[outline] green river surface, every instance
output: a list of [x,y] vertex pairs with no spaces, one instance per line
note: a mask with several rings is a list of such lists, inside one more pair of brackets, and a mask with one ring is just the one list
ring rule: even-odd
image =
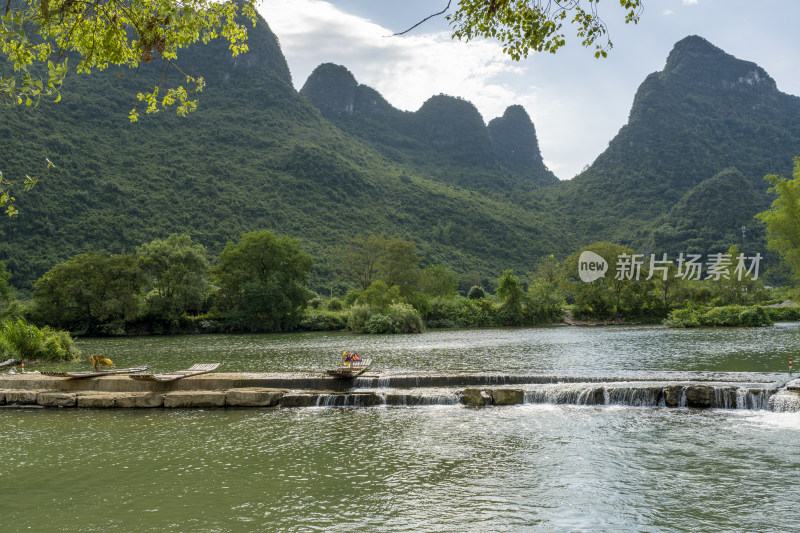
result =
[[[481,409],[458,406],[174,410],[0,409],[0,532],[33,531],[646,531],[797,531],[800,517],[800,414],[753,410],[691,409],[529,404]],[[672,330],[659,327],[549,328],[434,331],[419,335],[362,336],[333,333],[265,335],[161,337],[79,340],[82,353],[101,353],[115,360],[118,367],[150,364],[155,371],[181,369],[198,362],[221,362],[220,371],[319,371],[332,366],[343,349],[358,349],[386,373],[411,371],[524,373],[535,372],[603,373],[649,371],[718,372],[786,372],[789,358],[800,354],[800,327],[794,323],[767,328]],[[51,367],[86,369],[86,362]]]

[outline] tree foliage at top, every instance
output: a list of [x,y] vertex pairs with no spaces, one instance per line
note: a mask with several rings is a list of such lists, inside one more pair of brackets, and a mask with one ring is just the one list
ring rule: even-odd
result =
[[[173,66],[181,83],[170,87],[168,76],[162,74],[152,90],[139,92],[135,98],[144,104],[145,113],[154,113],[174,106],[178,115],[185,116],[197,108],[197,100],[190,95],[202,91],[205,84],[204,78],[187,75],[177,64],[178,52],[196,42],[206,43],[218,37],[225,39],[233,56],[247,51],[247,30],[237,17],[242,16],[256,24],[255,0],[220,2],[209,0],[8,0],[0,10],[0,66],[0,101],[8,105],[37,105],[42,97],[53,98],[56,103],[62,99],[61,90],[68,72],[87,73],[104,70],[112,65],[135,69],[158,58]],[[28,191],[38,179],[25,174],[25,178],[4,178],[0,169],[0,207],[5,207],[9,216],[16,216],[17,211],[10,187],[22,183]],[[128,115],[131,121],[138,121],[139,114],[135,105]],[[47,159],[48,170],[54,165]]]
[[[56,101],[60,100],[60,89],[69,70],[85,73],[115,65],[136,68],[141,63],[148,63],[159,57],[171,62],[177,59],[179,50],[199,41],[206,43],[218,37],[225,38],[233,56],[247,51],[247,30],[236,18],[241,13],[255,23],[254,0],[234,2],[217,2],[210,0],[44,0],[9,0],[0,11],[0,57],[12,67],[12,73],[0,75],[0,98],[9,103],[31,105],[42,96],[55,95]],[[160,94],[158,85],[152,92],[140,93],[138,98],[146,103],[148,113],[176,104],[179,116],[196,109],[196,102],[189,99],[187,90],[180,85]],[[203,81],[186,75],[184,81],[197,90],[202,89]],[[135,109],[130,118],[136,119]]]
[[[607,36],[608,30],[598,11],[599,0],[509,0],[459,0],[456,13],[446,16],[453,29],[453,38],[469,41],[477,37],[495,38],[503,44],[503,51],[516,61],[528,56],[531,51],[556,53],[567,41],[562,27],[566,21],[576,26],[576,34],[584,47],[594,47],[596,58],[606,57],[613,44]],[[638,23],[643,7],[642,0],[619,0],[619,4],[625,11],[625,23]]]

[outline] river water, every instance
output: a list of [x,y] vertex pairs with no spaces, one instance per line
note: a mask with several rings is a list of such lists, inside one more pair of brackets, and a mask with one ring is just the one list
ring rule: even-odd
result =
[[[687,409],[529,404],[485,409],[448,406],[186,410],[0,410],[0,531],[712,531],[792,531],[800,520],[800,413],[778,413],[765,410]],[[80,341],[83,353],[105,353],[122,366],[150,363],[155,369],[183,368],[194,362],[222,361],[224,371],[309,371],[327,368],[343,348],[359,349],[388,373],[412,371],[580,372],[585,373],[654,371],[729,372],[783,372],[800,345],[800,328],[794,324],[770,328],[678,331],[655,327],[557,328],[440,331],[408,336],[359,336],[327,334],[174,337]]]

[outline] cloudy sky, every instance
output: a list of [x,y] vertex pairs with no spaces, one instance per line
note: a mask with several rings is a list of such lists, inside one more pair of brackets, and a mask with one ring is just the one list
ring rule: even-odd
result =
[[389,37],[448,5],[446,0],[262,0],[259,10],[279,38],[298,90],[315,67],[327,61],[346,66],[360,83],[376,88],[395,107],[413,112],[428,98],[439,93],[462,97],[475,104],[486,122],[502,114],[507,105],[522,104],[534,121],[544,161],[562,179],[570,179],[586,165],[592,163],[625,122],[636,90],[647,74],[661,70],[674,43],[688,35],[698,34],[732,55],[760,64],[776,81],[781,91],[800,96],[800,47],[797,24],[800,19],[799,0],[645,0],[645,8],[639,25],[624,25],[624,12],[616,0],[600,2],[600,14],[607,24],[614,47],[606,60],[595,59],[591,50],[583,48],[566,27],[567,45],[556,54],[535,54],[516,63],[502,54],[499,44],[492,41],[461,42],[452,40],[444,17],[434,18],[402,37]]

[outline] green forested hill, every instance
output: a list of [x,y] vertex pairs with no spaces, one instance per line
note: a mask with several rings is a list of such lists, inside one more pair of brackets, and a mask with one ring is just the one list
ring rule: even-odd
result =
[[[664,70],[649,75],[639,87],[627,123],[591,167],[556,191],[549,197],[565,219],[581,218],[585,241],[597,235],[607,239],[639,246],[648,241],[655,225],[692,187],[730,167],[738,168],[752,188],[762,194],[763,206],[767,206],[765,175],[771,173],[790,174],[792,157],[800,154],[800,98],[779,92],[773,79],[757,65],[731,56],[700,37],[690,36],[677,43],[668,58]],[[715,228],[715,233],[726,232],[732,228]],[[717,225],[725,219],[708,220]]]
[[431,179],[411,166],[401,165],[330,124],[290,83],[289,73],[274,36],[263,21],[250,34],[250,52],[233,60],[222,46],[209,46],[187,55],[180,66],[205,75],[208,87],[200,96],[200,109],[187,118],[143,116],[139,123],[129,124],[126,117],[135,100],[136,91],[164,74],[155,69],[98,73],[73,79],[60,104],[43,103],[37,108],[0,109],[1,167],[6,177],[22,176],[42,168],[46,156],[58,166],[29,193],[17,193],[20,217],[0,221],[0,259],[6,261],[17,285],[25,287],[54,264],[86,250],[133,251],[137,245],[174,232],[186,232],[214,253],[246,231],[267,229],[301,239],[301,245],[315,257],[315,289],[328,288],[338,248],[355,234],[383,232],[416,241],[428,262],[446,262],[459,271],[495,276],[505,268],[528,269],[536,258],[552,250],[541,235],[557,222],[546,214],[520,211],[500,196],[489,196]]
[[[555,185],[539,154],[534,126],[523,109],[514,105],[487,126],[469,101],[435,95],[416,113],[399,112],[372,89],[358,84],[344,68],[331,65],[307,82],[301,94],[294,89],[276,38],[262,20],[249,36],[250,52],[233,60],[223,46],[212,45],[196,49],[182,58],[181,67],[208,80],[197,111],[188,117],[144,116],[133,125],[126,119],[138,91],[160,77],[175,75],[159,66],[74,77],[59,104],[43,102],[38,108],[0,108],[0,168],[8,179],[40,171],[47,157],[57,165],[30,193],[15,191],[20,217],[0,221],[0,259],[7,262],[17,286],[24,288],[55,264],[87,250],[131,251],[142,243],[177,232],[187,233],[215,254],[246,231],[265,229],[298,238],[315,260],[311,288],[322,291],[336,284],[337,251],[354,235],[384,232],[417,242],[427,263],[446,263],[466,279],[494,278],[507,268],[528,272],[543,255],[565,256],[596,240],[614,240],[641,248],[659,246],[677,249],[690,242],[727,249],[734,225],[765,201],[763,175],[773,172],[788,174],[792,156],[800,153],[800,99],[780,93],[766,73],[753,64],[734,59],[696,36],[677,43],[664,71],[650,76],[640,87],[628,123],[591,168],[572,181]],[[692,216],[715,198],[714,210],[732,206],[736,217]],[[727,203],[730,187],[740,192],[745,181],[753,190]],[[734,166],[741,174],[718,177],[719,172]]]
[[[764,209],[764,195],[757,192],[742,173],[735,169],[726,169],[689,190],[659,221],[653,235],[652,249],[675,253],[682,252],[702,253],[725,252],[729,245],[745,241],[748,250],[764,250],[765,244],[763,224],[752,217]],[[744,238],[742,234],[742,227],[746,227]]]

